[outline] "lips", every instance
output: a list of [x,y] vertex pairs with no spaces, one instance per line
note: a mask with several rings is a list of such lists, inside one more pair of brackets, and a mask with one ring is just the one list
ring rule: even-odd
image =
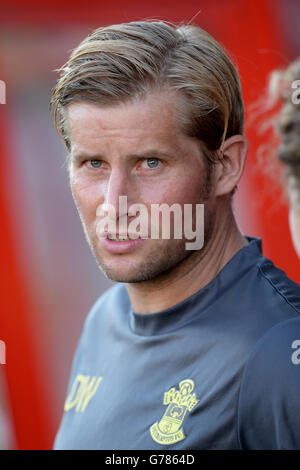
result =
[[[124,235],[125,234],[107,233],[107,232],[100,237],[100,242],[103,248],[107,251],[113,254],[125,254],[130,252],[134,250],[139,246],[147,240],[140,238],[138,234],[130,234],[128,237],[128,234]],[[134,236],[136,238],[130,238]]]

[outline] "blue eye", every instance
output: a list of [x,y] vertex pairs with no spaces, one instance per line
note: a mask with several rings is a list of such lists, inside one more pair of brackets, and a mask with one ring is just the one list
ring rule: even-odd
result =
[[149,158],[145,160],[147,164],[147,167],[150,168],[156,168],[159,164],[160,163],[158,159],[154,158]]
[[90,160],[90,164],[92,168],[100,168],[102,166],[102,162],[99,160]]

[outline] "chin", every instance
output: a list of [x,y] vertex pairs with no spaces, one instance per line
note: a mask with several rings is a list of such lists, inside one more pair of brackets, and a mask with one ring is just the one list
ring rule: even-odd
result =
[[154,273],[150,273],[147,268],[147,273],[144,269],[131,268],[123,269],[110,267],[103,263],[104,262],[99,262],[98,264],[101,270],[107,278],[115,282],[126,283],[134,283],[143,282],[151,280],[156,277]]
[[186,259],[189,258],[191,253],[184,250],[164,250],[148,255],[145,259],[133,262],[129,264],[124,262],[123,267],[120,260],[113,263],[107,263],[103,260],[97,259],[99,267],[107,278],[115,282],[132,283],[137,283],[164,279],[171,275],[172,271]]
[[97,243],[90,244],[95,258],[99,267],[106,277],[114,282],[131,283],[137,283],[149,281],[159,280],[169,276],[175,268],[191,255],[191,252],[185,250],[185,246],[186,240],[164,240],[163,243],[154,243],[146,253],[141,253],[137,254],[133,253],[126,255],[113,255],[113,258],[102,251]]

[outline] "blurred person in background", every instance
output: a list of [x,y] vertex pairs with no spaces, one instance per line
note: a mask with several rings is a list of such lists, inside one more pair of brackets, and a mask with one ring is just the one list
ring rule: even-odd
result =
[[[243,428],[243,439],[256,448],[261,449],[267,448],[274,449],[279,447],[283,449],[300,448],[298,429],[300,410],[299,392],[300,388],[300,319],[292,319],[277,326],[270,331],[252,359],[251,364],[248,368],[247,376],[243,386],[248,388],[247,397],[251,417],[248,428]],[[261,162],[264,166],[264,173],[278,175],[276,164],[277,158],[283,164],[281,181],[289,201],[289,222],[291,235],[296,252],[300,258],[300,57],[285,69],[273,71],[270,77],[267,102],[262,111],[269,111],[281,104],[279,114],[275,113],[267,122],[267,129],[272,128],[274,139],[266,144],[267,152]],[[288,431],[289,437],[284,436],[281,429],[282,423]],[[259,387],[253,381],[258,372],[260,379]],[[280,142],[278,149],[273,142],[279,138]],[[257,418],[264,409],[262,420]],[[283,404],[289,399],[289,407]],[[276,394],[282,389],[281,396]],[[282,242],[284,250],[284,239]]]
[[281,139],[281,143],[278,152],[278,158],[284,164],[285,170],[285,181],[290,204],[289,217],[290,230],[295,250],[300,258],[300,57],[283,70],[279,71],[274,71],[271,76],[269,89],[272,101],[281,99],[282,103],[282,108],[277,123],[277,130]]
[[[50,102],[57,126],[68,149],[68,167],[72,192],[88,242],[99,266],[106,276],[118,283],[99,298],[86,319],[74,359],[61,425],[54,444],[55,449],[214,449],[300,448],[300,423],[297,405],[294,401],[299,389],[299,373],[292,375],[290,389],[285,388],[286,359],[292,364],[292,349],[280,350],[282,363],[268,356],[269,339],[274,331],[284,329],[287,323],[297,321],[300,313],[300,288],[261,254],[261,239],[247,237],[240,232],[232,210],[232,198],[243,171],[248,144],[243,134],[244,110],[241,89],[237,71],[223,49],[208,33],[195,26],[174,27],[164,22],[134,22],[100,28],[83,40],[63,68]],[[140,203],[150,209],[155,204],[204,205],[204,246],[199,250],[186,249],[186,239],[130,238],[130,233],[116,230],[98,234],[97,228],[103,214],[99,209],[107,205],[114,206],[119,228],[123,217],[132,222],[132,213],[120,210],[120,196],[128,196],[128,204]],[[265,375],[276,368],[277,385],[266,389]]]

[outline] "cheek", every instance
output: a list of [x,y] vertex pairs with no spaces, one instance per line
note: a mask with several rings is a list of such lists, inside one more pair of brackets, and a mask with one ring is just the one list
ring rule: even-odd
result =
[[291,207],[289,213],[289,222],[293,243],[295,248],[299,257],[300,257],[300,207],[296,209]]
[[170,197],[172,201],[181,204],[190,204],[199,203],[201,198],[200,196],[202,192],[203,180],[202,178],[198,178],[200,177],[196,174],[192,175],[189,175],[189,177],[184,176],[174,180],[172,185],[169,189],[168,193],[166,193],[166,198]]
[[98,205],[102,203],[103,199],[100,185],[96,186],[77,176],[73,175],[70,179],[70,186],[74,201],[79,212],[82,218],[87,222],[94,220],[96,217],[96,212]]
[[202,174],[196,173],[192,174],[187,172],[182,172],[179,174],[173,175],[156,186],[154,191],[153,186],[143,190],[143,199],[146,201],[150,201],[153,203],[166,203],[170,205],[176,203],[181,204],[185,204],[201,202],[200,199],[201,189],[204,183],[204,179]]

